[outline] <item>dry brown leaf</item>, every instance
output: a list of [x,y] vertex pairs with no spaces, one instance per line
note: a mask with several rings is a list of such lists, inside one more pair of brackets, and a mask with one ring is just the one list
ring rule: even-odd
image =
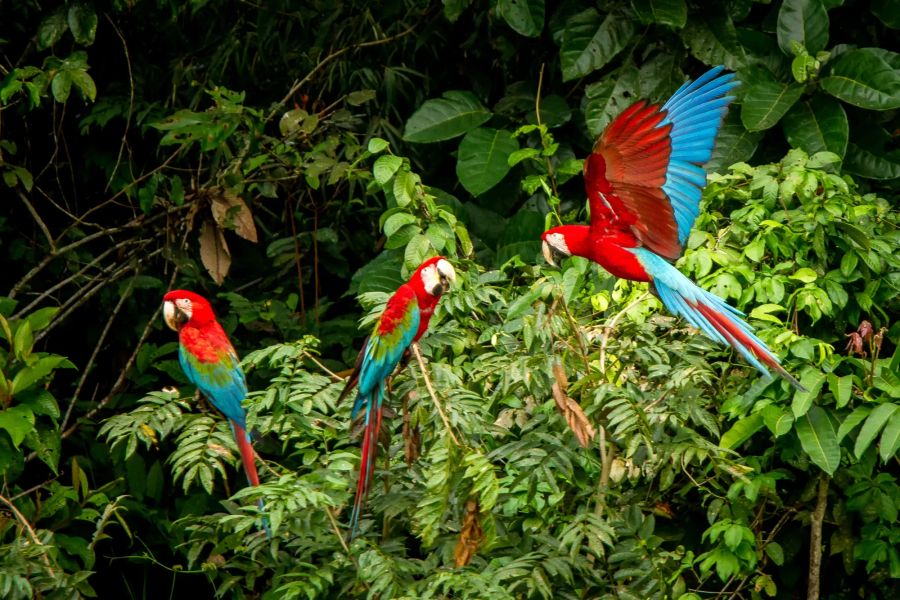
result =
[[254,243],[258,241],[257,232],[251,211],[242,198],[225,188],[218,187],[210,189],[211,212],[217,224],[222,228],[233,229],[238,236]]
[[558,362],[553,367],[555,381],[551,388],[557,407],[564,417],[567,423],[581,446],[586,448],[595,437],[596,431],[576,401],[569,397],[566,393],[568,383],[566,373]]
[[471,498],[467,500],[466,508],[467,510],[457,544],[454,550],[454,555],[455,565],[457,568],[465,566],[469,564],[483,538],[483,530],[480,523],[479,506],[477,500]]
[[201,229],[199,241],[201,261],[215,282],[220,285],[223,283],[231,264],[231,257],[223,233],[212,221],[206,220]]
[[408,401],[410,397],[414,397],[415,392],[411,392],[404,398],[403,405],[403,421],[402,434],[404,441],[404,454],[407,465],[410,466],[419,458],[421,451],[421,434],[418,425],[411,424],[411,413],[408,408]]

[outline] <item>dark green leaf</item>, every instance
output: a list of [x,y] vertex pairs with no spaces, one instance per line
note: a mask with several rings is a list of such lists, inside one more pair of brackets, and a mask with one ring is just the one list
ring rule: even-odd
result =
[[900,4],[895,0],[872,0],[870,5],[872,13],[876,15],[884,24],[893,29],[900,29]]
[[802,95],[803,87],[796,84],[788,85],[774,81],[758,82],[747,87],[742,100],[741,109],[741,118],[744,125],[749,131],[759,131],[769,129],[777,123]]
[[468,133],[460,143],[456,172],[460,182],[466,190],[475,196],[482,194],[500,182],[510,169],[508,159],[513,152],[519,149],[518,143],[509,131],[484,128],[478,128]]
[[34,428],[35,418],[30,408],[22,405],[18,405],[4,410],[0,410],[0,429],[6,430],[12,440],[15,447],[18,447],[25,438]]
[[738,447],[751,437],[751,436],[764,426],[764,421],[763,416],[759,413],[755,413],[739,420],[727,431],[722,436],[719,443],[721,447],[729,449],[734,449]]
[[874,152],[870,146],[861,146],[851,142],[848,146],[844,167],[847,171],[872,179],[883,180],[895,179],[900,177],[900,157],[893,153],[889,155]]
[[879,452],[883,462],[887,463],[897,452],[900,447],[900,411],[895,411],[893,415],[885,427],[880,440]]
[[592,8],[575,15],[567,21],[560,50],[560,59],[564,82],[582,77],[605,65],[624,49],[634,33],[634,27],[631,21],[616,14],[609,14],[602,21],[598,12]]
[[585,99],[583,105],[583,109],[589,132],[592,137],[599,136],[611,121],[615,117],[635,101],[639,88],[639,74],[635,66],[628,64],[618,71],[615,76],[596,84],[588,85],[585,90]]
[[808,411],[814,399],[818,398],[822,386],[826,378],[825,374],[815,369],[808,369],[803,374],[800,380],[801,385],[808,391],[795,391],[791,407],[794,417],[798,419]]
[[846,152],[849,132],[847,116],[841,103],[830,97],[821,94],[817,94],[809,100],[804,100],[795,104],[784,116],[782,122],[788,142],[794,147],[801,148],[809,154],[824,151],[830,151],[843,158]]
[[497,4],[497,11],[510,27],[518,33],[527,37],[538,37],[543,29],[545,12],[545,0],[499,0]]
[[863,405],[858,407],[845,418],[841,423],[837,432],[837,438],[839,442],[862,422],[871,413],[871,407]]
[[894,415],[900,411],[900,407],[891,403],[885,403],[879,405],[872,410],[865,421],[857,437],[854,447],[854,453],[859,459],[872,443],[882,429]]
[[726,116],[716,141],[711,159],[707,164],[707,169],[714,172],[723,170],[735,163],[748,161],[752,157],[763,134],[759,132],[749,132],[744,126],[737,110],[732,109]]
[[832,423],[825,410],[817,406],[813,406],[802,416],[796,420],[796,430],[802,447],[812,462],[818,466],[828,475],[832,475],[840,463],[840,448]]
[[55,100],[61,103],[65,103],[69,96],[73,82],[72,77],[72,71],[66,70],[61,70],[56,73],[51,82],[51,89]]
[[655,23],[680,28],[684,27],[687,19],[687,8],[685,0],[632,0],[632,5],[642,22],[646,24]]
[[828,15],[820,0],[784,0],[779,10],[776,29],[779,46],[786,55],[793,56],[792,41],[799,42],[812,56],[824,49],[828,41],[829,20]]
[[90,75],[85,70],[74,70],[69,71],[72,83],[79,89],[86,98],[92,101],[96,100],[96,86]]
[[450,91],[443,94],[443,98],[426,101],[410,118],[405,125],[404,139],[411,142],[428,143],[451,139],[467,132],[479,126],[491,118],[491,114],[472,93],[461,91]]
[[91,45],[94,41],[96,33],[98,21],[97,15],[93,7],[86,4],[79,3],[71,6],[68,12],[68,25],[77,43],[87,46]]
[[37,38],[37,50],[43,50],[56,44],[68,29],[67,19],[63,9],[59,9],[43,19],[38,29]]
[[823,89],[832,95],[848,103],[864,108],[878,110],[888,110],[900,107],[900,74],[877,53],[871,49],[858,49],[844,53],[833,63],[826,77],[821,79],[820,84]]
[[731,70],[737,70],[746,64],[747,58],[744,50],[738,41],[736,30],[730,17],[726,14],[720,12],[716,14],[709,14],[703,17],[691,19],[681,33],[683,39],[697,59],[710,66],[722,64]]

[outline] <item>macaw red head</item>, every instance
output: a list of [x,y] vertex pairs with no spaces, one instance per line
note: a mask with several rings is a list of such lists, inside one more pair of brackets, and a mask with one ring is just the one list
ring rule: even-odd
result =
[[172,330],[179,331],[185,324],[190,323],[198,326],[215,320],[215,315],[209,302],[198,294],[184,290],[173,290],[164,295],[163,311],[165,322]]
[[572,256],[573,252],[570,249],[567,240],[566,231],[569,226],[560,226],[550,229],[542,234],[542,252],[545,259],[551,266],[557,267],[563,259]]
[[430,296],[436,297],[440,296],[449,289],[451,283],[455,282],[455,271],[451,264],[443,257],[438,256],[429,259],[423,262],[412,276],[411,282],[416,289],[421,289]]

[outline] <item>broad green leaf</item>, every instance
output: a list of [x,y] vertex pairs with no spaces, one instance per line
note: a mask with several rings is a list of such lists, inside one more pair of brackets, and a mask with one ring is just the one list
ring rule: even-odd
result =
[[784,0],[779,10],[776,31],[779,46],[786,55],[793,57],[792,42],[799,42],[812,56],[824,49],[828,42],[829,18],[821,0]]
[[794,147],[802,149],[811,155],[817,152],[828,151],[835,153],[843,159],[847,150],[849,127],[846,113],[841,103],[830,97],[817,93],[811,99],[798,102],[784,115],[782,122],[788,142]]
[[20,322],[16,329],[13,344],[13,349],[16,357],[20,360],[24,360],[31,355],[34,340],[31,323],[27,321]]
[[47,307],[36,310],[25,318],[31,326],[32,331],[38,331],[44,329],[49,325],[53,318],[59,312],[59,307]]
[[709,66],[724,65],[731,70],[737,70],[746,64],[747,58],[745,51],[738,41],[736,30],[730,16],[722,12],[711,14],[706,10],[706,16],[693,18],[689,20],[687,24],[681,32],[681,36],[693,55],[699,60]]
[[418,234],[411,239],[404,251],[404,260],[407,268],[411,271],[419,267],[422,262],[434,254],[432,246],[427,236],[423,234]]
[[62,37],[69,27],[67,21],[66,15],[61,8],[43,19],[38,29],[37,38],[37,50],[43,50],[56,44]]
[[63,356],[55,355],[41,357],[32,365],[23,367],[13,378],[12,387],[12,394],[16,395],[28,389],[36,383],[48,375],[56,368],[74,368],[74,365]]
[[785,84],[772,80],[770,81],[759,81],[748,86],[744,93],[741,108],[741,118],[744,125],[749,131],[761,131],[773,127],[797,101],[802,96],[803,86],[796,84]]
[[527,37],[538,37],[543,29],[545,14],[545,0],[499,0],[497,4],[497,11],[510,27],[518,33]]
[[406,141],[424,143],[436,142],[455,138],[479,126],[491,118],[491,114],[472,93],[463,91],[448,91],[439,99],[427,100],[410,118],[406,124],[403,137]]
[[880,440],[879,452],[883,462],[887,463],[897,452],[900,447],[900,411],[895,411],[893,415],[885,427]]
[[804,283],[810,283],[819,278],[815,271],[807,267],[802,267],[789,277],[792,279],[796,279]]
[[386,184],[402,166],[403,162],[403,158],[393,155],[383,155],[376,160],[373,166],[373,173],[375,181],[382,186]]
[[377,154],[383,151],[388,148],[389,142],[381,138],[377,137],[373,137],[368,143],[367,150],[372,154]]
[[845,170],[874,180],[888,180],[900,177],[900,155],[895,151],[888,155],[872,151],[871,146],[862,146],[853,142],[849,143],[844,165]]
[[687,20],[687,6],[685,0],[632,0],[632,6],[640,19],[644,24],[656,23],[670,26],[676,28],[680,28],[684,27]]
[[828,75],[820,80],[821,87],[830,94],[848,103],[864,108],[878,110],[888,110],[900,107],[900,74],[893,68],[873,49],[864,48],[849,51],[841,55],[831,66]]
[[828,475],[832,475],[840,463],[840,449],[835,431],[826,411],[818,406],[813,406],[802,416],[797,419],[795,426],[802,447],[812,462],[818,466]]
[[754,413],[737,421],[730,429],[723,434],[720,440],[719,445],[724,448],[733,449],[738,447],[764,426],[764,420],[762,415],[758,413]]
[[769,542],[764,548],[766,555],[778,566],[784,565],[784,553],[781,545],[776,542]]
[[353,106],[359,106],[374,99],[377,95],[374,89],[364,89],[363,90],[359,90],[349,93],[346,98],[347,103]]
[[870,8],[873,14],[886,25],[893,29],[900,29],[900,4],[895,0],[873,0],[870,4]]
[[510,169],[508,160],[511,154],[520,148],[518,143],[509,131],[486,128],[478,128],[467,133],[460,144],[456,169],[457,177],[465,189],[474,196],[480,195],[492,188],[502,180]]
[[82,92],[83,96],[92,101],[95,101],[97,92],[95,82],[87,72],[83,70],[78,69],[69,71],[72,83]]
[[398,206],[403,207],[411,203],[416,194],[415,179],[413,174],[406,170],[399,170],[394,176],[392,189],[393,194]]
[[35,419],[33,412],[27,407],[22,405],[18,405],[7,409],[0,411],[0,429],[6,430],[12,440],[14,446],[18,447],[25,438],[28,433],[32,431],[34,427]]
[[25,442],[28,447],[34,451],[38,458],[42,460],[55,474],[58,474],[58,463],[60,458],[61,444],[60,433],[57,429],[49,428],[34,429],[27,434],[25,438]]
[[560,61],[562,69],[563,80],[568,81],[582,77],[604,66],[626,47],[634,32],[633,23],[620,15],[611,13],[601,20],[600,14],[594,9],[590,8],[568,19],[564,31],[560,51]]
[[386,237],[390,237],[404,225],[416,223],[417,219],[414,215],[406,212],[400,212],[392,215],[385,221],[383,230]]
[[853,379],[851,375],[847,375],[839,377],[831,373],[828,377],[829,388],[835,399],[836,407],[841,408],[847,405],[850,399],[852,391]]
[[97,29],[98,19],[96,12],[92,6],[82,3],[72,4],[69,9],[67,19],[68,25],[77,43],[84,45],[91,45],[94,41]]
[[54,76],[51,83],[51,89],[54,99],[58,102],[65,103],[70,94],[73,81],[72,76],[73,71],[67,70],[60,70]]
[[885,403],[879,405],[872,410],[863,425],[857,437],[854,447],[854,453],[859,459],[868,448],[888,421],[897,413],[900,408],[896,405],[891,403]]
[[592,137],[597,137],[614,118],[634,102],[634,98],[639,91],[639,72],[633,65],[629,64],[620,69],[614,76],[598,83],[586,86],[584,99],[582,105],[589,132]]
[[736,163],[748,161],[753,155],[763,135],[761,132],[750,132],[743,126],[738,110],[732,109],[725,117],[714,147],[711,160],[707,163],[706,168],[712,172],[722,171]]
[[801,385],[808,391],[795,391],[791,407],[796,420],[807,412],[812,404],[814,399],[818,397],[822,386],[826,378],[825,374],[815,369],[807,369],[803,374],[800,380]]
[[794,419],[791,413],[775,405],[767,405],[760,413],[763,417],[765,425],[776,437],[780,437],[790,431],[793,425]]
[[864,421],[871,411],[871,407],[863,405],[858,407],[845,418],[841,423],[837,432],[837,438],[839,442],[848,434],[860,424]]

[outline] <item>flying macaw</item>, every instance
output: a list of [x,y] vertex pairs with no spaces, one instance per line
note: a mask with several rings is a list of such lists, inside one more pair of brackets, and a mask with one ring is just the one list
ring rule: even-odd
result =
[[733,73],[722,73],[722,66],[710,70],[695,81],[684,83],[666,103],[660,106],[641,100],[623,111],[600,135],[584,165],[585,186],[590,208],[590,225],[565,225],[552,228],[542,234],[544,258],[552,265],[561,257],[576,255],[592,260],[617,277],[649,283],[668,310],[680,316],[718,342],[731,345],[752,365],[768,377],[770,368],[799,389],[803,389],[742,318],[744,314],[713,294],[698,287],[671,264],[681,255],[699,210],[702,189],[707,181],[703,166],[711,157],[714,144],[729,103],[735,98],[727,93],[738,85]]
[[408,282],[399,287],[389,300],[372,333],[364,343],[352,373],[338,400],[338,403],[357,386],[357,396],[350,416],[353,422],[361,411],[365,410],[360,470],[350,524],[350,539],[355,538],[362,506],[367,495],[374,470],[378,439],[382,423],[385,381],[399,363],[405,351],[424,334],[440,297],[455,280],[455,270],[445,258],[438,256],[427,260],[420,265]]
[[[184,290],[173,290],[164,295],[163,313],[166,324],[179,335],[179,361],[186,376],[229,421],[247,478],[251,485],[258,486],[259,480],[250,436],[246,430],[246,412],[241,403],[248,393],[245,376],[237,354],[218,321],[209,302],[198,294]],[[268,523],[264,516],[263,523],[266,534],[270,535]],[[261,499],[258,506],[263,510],[263,504]]]

